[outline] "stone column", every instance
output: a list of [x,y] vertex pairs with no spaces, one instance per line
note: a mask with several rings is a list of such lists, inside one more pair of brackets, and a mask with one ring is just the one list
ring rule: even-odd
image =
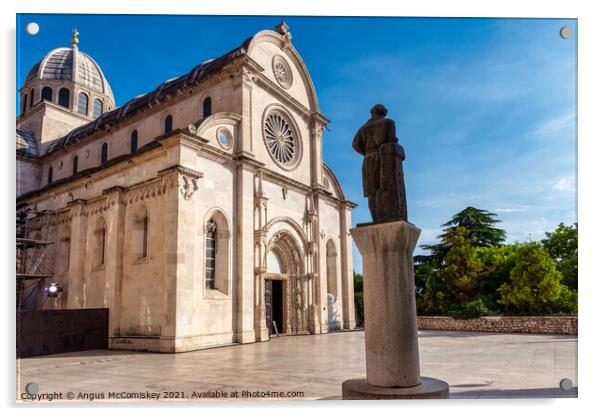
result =
[[354,289],[353,266],[351,252],[352,247],[349,229],[351,222],[351,208],[345,203],[341,203],[339,210],[340,232],[341,251],[340,259],[342,282],[342,289],[343,327],[346,329],[352,329],[356,328],[354,294]]
[[87,217],[84,211],[85,204],[84,200],[79,199],[71,202],[67,205],[71,208],[71,225],[70,248],[69,259],[70,257],[68,276],[69,274],[69,282],[67,290],[67,309],[76,309],[85,307],[84,302],[84,283],[86,256],[87,234]]
[[117,336],[119,334],[121,310],[121,298],[124,240],[125,214],[125,205],[123,199],[123,194],[124,188],[116,186],[102,191],[107,195],[108,209],[106,216],[107,220],[105,272],[106,284],[105,283],[104,305],[109,308],[109,337]]
[[351,230],[352,236],[362,256],[363,268],[366,361],[367,379],[358,379],[348,380],[343,383],[343,399],[397,399],[420,398],[448,398],[448,384],[442,381],[420,376],[413,262],[412,255],[421,230],[404,220],[385,223],[361,226]]
[[236,331],[235,338],[237,343],[248,343],[255,342],[255,311],[254,307],[255,303],[254,235],[254,173],[256,166],[252,160],[248,161],[243,157],[237,160],[236,173],[235,235],[236,271],[234,280],[236,287],[235,295],[236,303]]

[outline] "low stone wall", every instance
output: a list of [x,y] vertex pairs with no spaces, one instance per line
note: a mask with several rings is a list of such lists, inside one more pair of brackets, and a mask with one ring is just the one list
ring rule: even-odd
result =
[[483,317],[471,319],[458,319],[450,317],[438,316],[418,316],[418,329],[423,330],[444,330],[473,331],[515,333],[552,334],[577,335],[578,331],[578,317],[541,316],[526,316],[516,317],[512,316],[496,317]]

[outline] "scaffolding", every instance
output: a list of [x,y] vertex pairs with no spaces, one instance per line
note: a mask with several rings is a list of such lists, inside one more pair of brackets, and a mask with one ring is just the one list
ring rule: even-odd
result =
[[46,228],[55,212],[50,210],[39,211],[24,207],[17,206],[16,239],[16,310],[31,309],[36,309],[38,304],[38,298],[43,292],[45,280],[52,277],[52,273],[45,268],[44,261],[52,243],[39,238],[32,238],[30,234],[34,225],[38,229]]

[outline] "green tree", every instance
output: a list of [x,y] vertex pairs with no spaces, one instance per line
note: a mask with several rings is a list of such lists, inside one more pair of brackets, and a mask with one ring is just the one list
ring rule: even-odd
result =
[[437,271],[434,265],[429,262],[426,263],[416,262],[414,272],[415,277],[416,301],[417,311],[419,315],[424,315],[429,314],[429,308],[425,298],[425,296],[428,291],[427,286],[429,281],[436,277]]
[[507,245],[484,247],[477,248],[477,257],[481,263],[482,267],[480,278],[482,282],[481,293],[481,299],[490,312],[500,312],[500,307],[499,300],[501,300],[500,287],[505,283],[510,283],[510,270],[514,267],[516,258],[517,244]]
[[571,226],[566,226],[561,222],[554,232],[546,232],[546,237],[542,241],[543,246],[554,260],[556,264],[556,268],[563,274],[563,283],[567,285],[570,289],[577,290],[578,286],[578,227],[576,222]]
[[504,242],[507,233],[502,229],[494,227],[500,221],[495,218],[497,214],[484,210],[469,206],[453,216],[451,220],[441,226],[443,227],[443,233],[438,236],[442,243],[431,245],[421,245],[421,248],[431,252],[431,256],[417,256],[417,261],[422,262],[432,262],[442,267],[445,256],[450,249],[450,245],[446,243],[446,236],[451,232],[459,227],[465,228],[465,237],[473,246],[478,247],[498,246]]
[[460,302],[471,300],[478,296],[480,287],[479,275],[482,270],[482,265],[477,256],[477,251],[471,244],[467,230],[462,226],[449,230],[444,238],[443,242],[449,249],[444,258],[445,267],[439,271],[442,279],[446,284],[453,300]]
[[521,314],[539,314],[566,313],[577,314],[577,300],[576,293],[561,283],[562,275],[556,268],[554,261],[540,243],[532,242],[517,247],[515,263],[510,272],[510,283],[505,283],[500,287],[501,297],[499,303],[503,305],[511,312]]
[[[444,314],[461,318],[467,318],[484,315],[488,312],[480,298],[482,282],[481,277],[482,265],[477,256],[477,250],[471,243],[467,231],[464,227],[460,226],[449,230],[443,238],[443,243],[449,248],[442,262],[444,267],[429,272],[426,278],[425,291],[419,302],[424,312],[429,313]],[[423,263],[422,267],[429,263]]]
[[363,286],[363,276],[353,271],[354,283],[354,297],[356,316],[356,324],[359,328],[363,326],[364,318],[364,309]]

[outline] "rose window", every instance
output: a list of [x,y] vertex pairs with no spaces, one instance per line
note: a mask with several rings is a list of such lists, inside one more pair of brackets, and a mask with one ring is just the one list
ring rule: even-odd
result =
[[296,135],[288,121],[283,115],[278,112],[272,112],[265,117],[264,126],[264,138],[268,149],[274,159],[278,162],[286,166],[290,166],[296,161],[298,152],[298,145]]
[[292,75],[291,70],[286,60],[282,56],[276,55],[273,59],[272,64],[272,68],[274,76],[277,81],[283,88],[288,89],[292,84]]

